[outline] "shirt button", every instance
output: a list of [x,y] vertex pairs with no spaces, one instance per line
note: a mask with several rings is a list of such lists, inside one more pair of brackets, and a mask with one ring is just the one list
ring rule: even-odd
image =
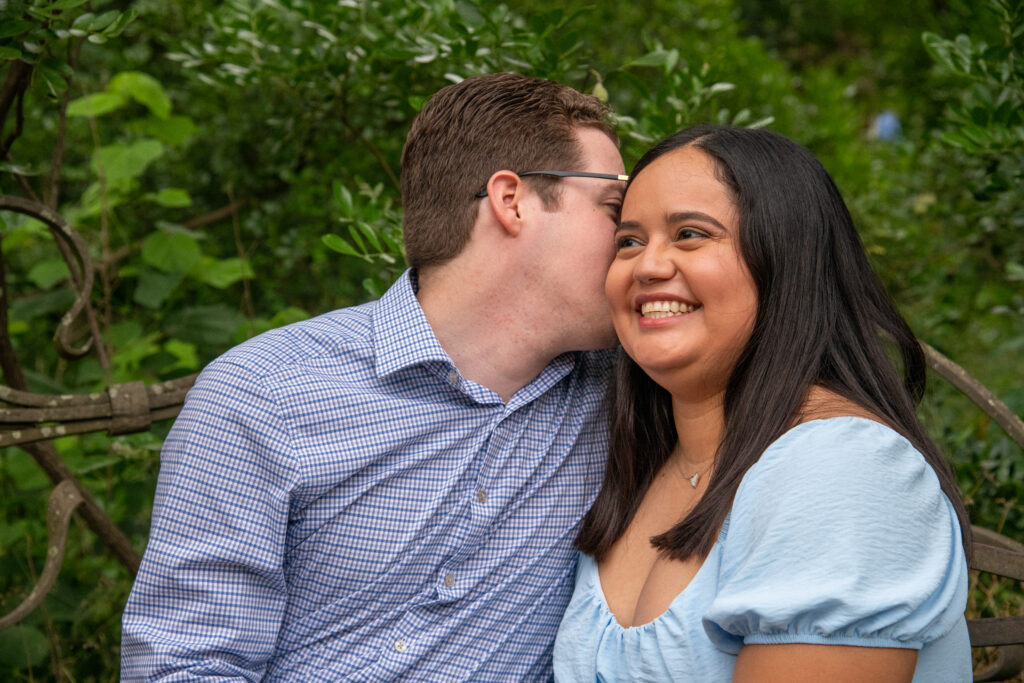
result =
[[446,574],[443,580],[443,585],[447,588],[452,588],[455,584],[456,580],[454,575],[451,573]]
[[401,653],[405,651],[407,647],[407,642],[403,639],[399,638],[394,641],[393,645],[393,649],[397,652]]
[[477,499],[481,504],[485,504],[488,499],[488,495],[486,491],[482,488],[477,490]]
[[457,370],[453,368],[448,375],[448,382],[454,387],[458,387],[460,383],[460,379],[459,374]]

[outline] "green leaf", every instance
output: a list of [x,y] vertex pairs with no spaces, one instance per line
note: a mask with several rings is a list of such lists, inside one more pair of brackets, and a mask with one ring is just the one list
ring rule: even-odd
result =
[[66,264],[63,260],[57,259],[52,259],[36,263],[28,272],[28,279],[41,289],[49,289],[66,278],[70,277],[70,273]]
[[942,140],[949,145],[970,151],[974,151],[976,149],[976,145],[959,131],[952,130],[944,133],[941,137]]
[[57,98],[67,89],[68,85],[63,75],[59,69],[49,64],[41,64],[37,67],[36,71],[45,83],[51,97]]
[[159,308],[181,283],[184,277],[184,272],[165,273],[149,269],[142,269],[139,274],[139,280],[133,296],[135,302],[152,309]]
[[144,139],[130,144],[113,144],[102,147],[94,154],[92,168],[98,173],[101,165],[108,183],[115,183],[123,180],[135,178],[141,175],[152,161],[162,156],[164,149],[162,144],[156,140]]
[[46,8],[49,10],[64,10],[73,8],[85,4],[89,0],[56,0]]
[[161,84],[153,77],[141,72],[124,72],[113,76],[107,87],[107,91],[130,97],[148,108],[153,115],[161,119],[165,119],[170,115],[171,103]]
[[244,318],[234,309],[223,305],[190,307],[183,309],[170,320],[166,332],[171,336],[204,348],[230,343],[234,330]]
[[104,336],[107,343],[115,347],[122,347],[126,346],[143,335],[143,329],[141,325],[134,321],[125,321],[111,326]]
[[363,254],[357,251],[343,238],[335,234],[322,235],[322,240],[325,245],[333,250],[346,255],[355,256],[360,258],[364,258]]
[[171,369],[180,369],[188,371],[197,370],[200,366],[200,362],[196,345],[178,339],[172,338],[165,342],[163,349],[176,358],[177,362]]
[[627,62],[626,66],[640,66],[663,67],[669,63],[670,59],[669,53],[663,50],[655,50],[633,60]]
[[309,318],[310,314],[306,311],[300,308],[294,307],[288,307],[278,312],[271,318],[270,323],[273,327],[277,327],[301,321]]
[[47,660],[49,656],[49,644],[44,634],[36,628],[31,626],[14,626],[0,632],[0,667],[8,671],[17,671],[31,668],[40,664]]
[[13,549],[12,546],[24,544],[28,526],[27,520],[21,519],[6,521],[4,525],[0,525],[0,553],[6,554],[9,550]]
[[117,10],[110,10],[89,20],[86,30],[90,32],[100,32],[107,28],[117,20],[120,14]]
[[333,193],[335,201],[346,215],[351,214],[353,209],[353,200],[351,192],[340,181],[335,180],[333,184]]
[[145,263],[168,273],[187,273],[203,257],[197,239],[187,233],[158,231],[150,234],[143,242],[142,249],[142,258]]
[[186,190],[179,188],[165,188],[156,193],[150,193],[145,196],[146,199],[153,201],[162,206],[174,208],[191,206],[192,202],[189,194]]
[[130,9],[124,12],[121,12],[117,19],[111,24],[103,30],[103,35],[108,38],[116,37],[121,34],[128,24],[138,17],[138,11],[134,9]]
[[126,101],[124,97],[119,94],[111,93],[97,93],[70,101],[68,107],[67,116],[97,117],[122,107]]
[[191,118],[184,116],[173,115],[164,119],[150,118],[139,119],[132,124],[135,129],[144,134],[157,139],[169,146],[178,146],[182,144],[198,130]]
[[924,32],[921,37],[926,49],[934,60],[942,64],[949,70],[959,74],[969,74],[971,70],[972,46],[969,38],[963,35],[958,36],[954,42],[930,32]]
[[17,320],[30,321],[35,318],[58,312],[64,312],[70,308],[75,299],[75,294],[68,288],[59,288],[52,290],[16,299],[11,303],[10,314],[10,320]]
[[21,19],[7,20],[0,27],[0,38],[6,38],[18,35],[23,33],[34,27],[34,23]]
[[378,252],[382,251],[381,241],[378,235],[376,227],[362,221],[358,221],[357,224],[358,229],[374,249]]
[[97,16],[91,12],[86,12],[76,17],[71,26],[71,34],[81,36],[87,31],[90,24]]
[[0,60],[12,60],[20,58],[22,56],[22,52],[16,48],[8,46],[0,46]]
[[219,260],[212,259],[204,259],[201,266],[193,269],[197,278],[203,282],[219,289],[223,289],[243,279],[252,278],[254,274],[252,269],[248,262],[238,258],[231,258]]

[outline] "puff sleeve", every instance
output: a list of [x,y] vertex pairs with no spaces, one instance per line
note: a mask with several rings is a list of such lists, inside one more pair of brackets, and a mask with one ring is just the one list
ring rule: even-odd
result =
[[932,468],[907,440],[882,424],[859,418],[836,418],[800,424],[775,442],[749,471],[740,485],[723,536],[722,573],[718,592],[703,618],[703,628],[718,650],[736,654],[744,644],[803,643],[908,648],[917,649],[949,632],[962,618],[967,596],[967,569],[957,517]]

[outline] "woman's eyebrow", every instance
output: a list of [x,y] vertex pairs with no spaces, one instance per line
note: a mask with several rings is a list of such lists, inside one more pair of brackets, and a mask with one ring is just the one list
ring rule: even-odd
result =
[[696,211],[683,211],[666,215],[665,222],[671,224],[689,221],[696,220],[711,224],[726,232],[727,228],[715,218],[702,212]]
[[[672,224],[696,220],[710,224],[717,227],[723,231],[728,232],[728,230],[723,224],[713,217],[705,213],[697,211],[681,211],[665,215],[665,224]],[[631,220],[621,222],[616,228],[616,232],[624,230],[633,230],[641,228],[640,222]]]

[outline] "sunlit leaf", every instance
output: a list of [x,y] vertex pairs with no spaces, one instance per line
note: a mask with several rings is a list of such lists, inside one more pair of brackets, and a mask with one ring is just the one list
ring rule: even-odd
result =
[[154,117],[141,119],[132,122],[132,127],[142,133],[158,140],[169,146],[179,146],[196,133],[198,129],[193,120],[186,116],[172,115],[164,119]]
[[162,86],[156,79],[142,72],[133,71],[117,74],[111,79],[107,87],[108,92],[116,93],[133,99],[147,107],[155,117],[165,119],[170,115],[171,103]]
[[101,168],[108,183],[112,183],[140,176],[153,161],[162,156],[164,149],[162,144],[156,140],[144,139],[128,144],[117,143],[101,147],[93,156],[92,169],[98,173]]
[[186,190],[179,188],[164,188],[158,192],[146,195],[146,198],[162,206],[173,208],[177,208],[191,206],[192,202],[189,194]]
[[347,255],[363,258],[363,254],[355,249],[343,238],[335,234],[326,234],[321,237],[324,244],[335,251]]
[[238,258],[229,258],[227,259],[204,259],[201,266],[192,269],[195,276],[203,282],[219,289],[223,289],[243,279],[252,278],[254,274],[249,262]]
[[97,117],[122,107],[125,103],[125,98],[119,94],[106,92],[93,94],[71,101],[68,106],[67,116]]

